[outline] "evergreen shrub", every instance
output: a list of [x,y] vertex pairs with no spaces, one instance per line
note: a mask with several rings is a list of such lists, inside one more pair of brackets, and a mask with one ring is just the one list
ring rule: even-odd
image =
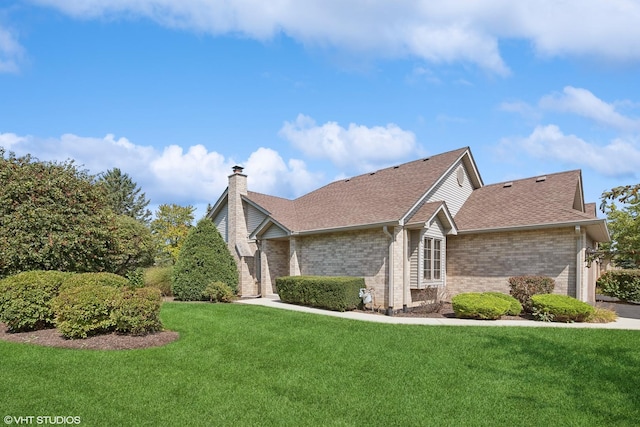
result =
[[203,293],[208,284],[215,282],[222,282],[229,286],[233,291],[237,293],[238,275],[236,263],[215,225],[210,219],[202,218],[188,234],[181,249],[176,263],[173,269],[172,284],[172,291],[176,300],[189,301],[205,300]]
[[501,292],[483,292],[484,295],[491,295],[502,299],[510,303],[510,308],[505,314],[513,316],[518,316],[523,310],[522,304],[518,300],[512,296]]
[[358,307],[361,302],[359,295],[359,290],[366,287],[364,278],[356,277],[336,277],[314,276],[288,276],[276,278],[276,284],[280,298],[284,302],[327,309],[331,310],[340,311],[352,310]]
[[539,313],[548,313],[552,315],[554,321],[561,322],[582,322],[588,320],[594,313],[594,308],[590,305],[586,303],[565,295],[551,294],[539,294],[531,297],[532,307]]
[[62,282],[73,274],[56,271],[28,271],[4,278],[0,282],[0,321],[6,323],[11,332],[29,331],[53,327],[54,319],[54,314],[51,304],[52,299],[57,296]]
[[97,273],[80,273],[71,275],[64,280],[60,287],[60,292],[69,288],[89,285],[106,286],[120,288],[130,286],[130,282],[127,278],[112,273],[104,272]]
[[456,295],[452,299],[452,307],[457,318],[489,319],[493,320],[498,319],[509,311],[511,307],[511,303],[503,298],[487,293],[464,293]]

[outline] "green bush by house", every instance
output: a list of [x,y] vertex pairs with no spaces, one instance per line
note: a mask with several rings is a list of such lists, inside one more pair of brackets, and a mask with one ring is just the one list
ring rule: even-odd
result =
[[463,293],[457,295],[452,298],[452,305],[455,315],[460,318],[487,319],[496,320],[511,310],[511,302],[501,297],[488,293]]
[[297,276],[296,276],[288,276],[275,279],[280,299],[284,302],[315,307],[338,311],[352,310],[358,307],[361,301],[359,295],[359,289],[365,287],[365,283],[364,278],[354,277]]
[[510,294],[520,302],[526,312],[532,312],[532,305],[530,300],[533,295],[540,294],[550,294],[555,287],[555,282],[552,278],[544,276],[516,276],[508,279],[510,290]]
[[594,312],[594,308],[590,305],[586,303],[565,295],[551,294],[539,294],[531,297],[532,306],[534,310],[539,313],[550,314],[554,321],[563,322],[582,322],[588,319]]
[[483,292],[482,295],[491,295],[502,299],[510,303],[510,308],[505,314],[507,315],[516,316],[520,314],[523,310],[522,304],[518,300],[512,296],[504,293],[498,292]]
[[640,270],[614,270],[604,273],[597,281],[597,286],[602,294],[618,298],[624,301],[640,301]]
[[208,285],[217,281],[225,283],[236,293],[238,282],[238,273],[235,261],[215,225],[210,219],[204,218],[197,223],[196,227],[189,232],[181,249],[176,263],[173,270],[172,283],[172,291],[176,300],[191,301],[199,301],[205,299],[203,292]]
[[205,290],[203,292],[203,296],[205,300],[212,302],[221,302],[228,303],[233,301],[235,297],[235,293],[233,291],[229,286],[224,283],[220,282],[213,282],[206,286]]
[[51,304],[52,299],[57,296],[61,284],[73,274],[56,271],[29,271],[7,277],[0,281],[0,320],[8,325],[9,330],[15,332],[42,329],[52,327],[54,320],[54,314]]

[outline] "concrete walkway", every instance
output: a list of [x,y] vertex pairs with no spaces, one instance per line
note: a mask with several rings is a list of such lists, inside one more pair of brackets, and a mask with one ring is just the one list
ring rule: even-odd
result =
[[575,328],[640,330],[640,319],[623,318],[619,317],[616,322],[606,323],[567,323],[545,322],[526,320],[481,320],[446,318],[429,318],[388,316],[380,314],[357,312],[338,312],[307,307],[284,303],[277,299],[271,298],[239,299],[237,303],[267,307],[337,317],[354,320],[367,321],[391,324],[426,325],[475,326],[507,326],[530,327],[552,327]]

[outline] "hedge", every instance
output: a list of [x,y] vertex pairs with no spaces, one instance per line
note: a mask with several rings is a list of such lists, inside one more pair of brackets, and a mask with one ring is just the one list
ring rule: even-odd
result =
[[56,271],[27,271],[0,280],[0,321],[7,324],[9,331],[14,332],[36,330],[53,327],[54,319],[54,314],[51,304],[52,299],[57,296],[61,285],[73,273],[67,273]]
[[614,270],[604,273],[597,281],[597,286],[602,294],[614,297],[624,301],[640,301],[640,270]]
[[531,300],[533,308],[537,313],[551,314],[554,321],[563,322],[582,322],[588,319],[594,312],[594,308],[590,305],[586,303],[565,295],[551,294],[541,294],[532,296]]
[[111,331],[115,325],[111,314],[114,309],[122,291],[114,287],[94,284],[83,285],[70,287],[61,291],[59,295],[53,300],[53,308],[56,315],[55,324],[62,335],[68,338],[84,338],[88,336]]
[[364,278],[354,277],[296,276],[288,276],[276,278],[276,284],[280,298],[283,302],[328,309],[338,311],[352,310],[358,307],[361,302],[359,295],[359,290],[365,287],[365,283]]
[[464,293],[456,295],[452,299],[452,306],[456,317],[462,318],[485,319],[495,320],[506,314],[511,309],[511,303],[504,298],[488,293]]

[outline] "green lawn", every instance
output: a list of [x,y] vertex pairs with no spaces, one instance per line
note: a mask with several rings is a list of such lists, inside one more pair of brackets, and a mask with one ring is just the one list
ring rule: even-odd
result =
[[0,416],[80,416],[84,426],[145,425],[422,425],[445,426],[613,426],[636,425],[640,419],[640,332],[632,331],[549,328],[462,327],[386,325],[235,304],[228,305],[164,303],[162,315],[166,327],[180,332],[182,339],[162,348],[121,351],[68,350],[0,342]]

